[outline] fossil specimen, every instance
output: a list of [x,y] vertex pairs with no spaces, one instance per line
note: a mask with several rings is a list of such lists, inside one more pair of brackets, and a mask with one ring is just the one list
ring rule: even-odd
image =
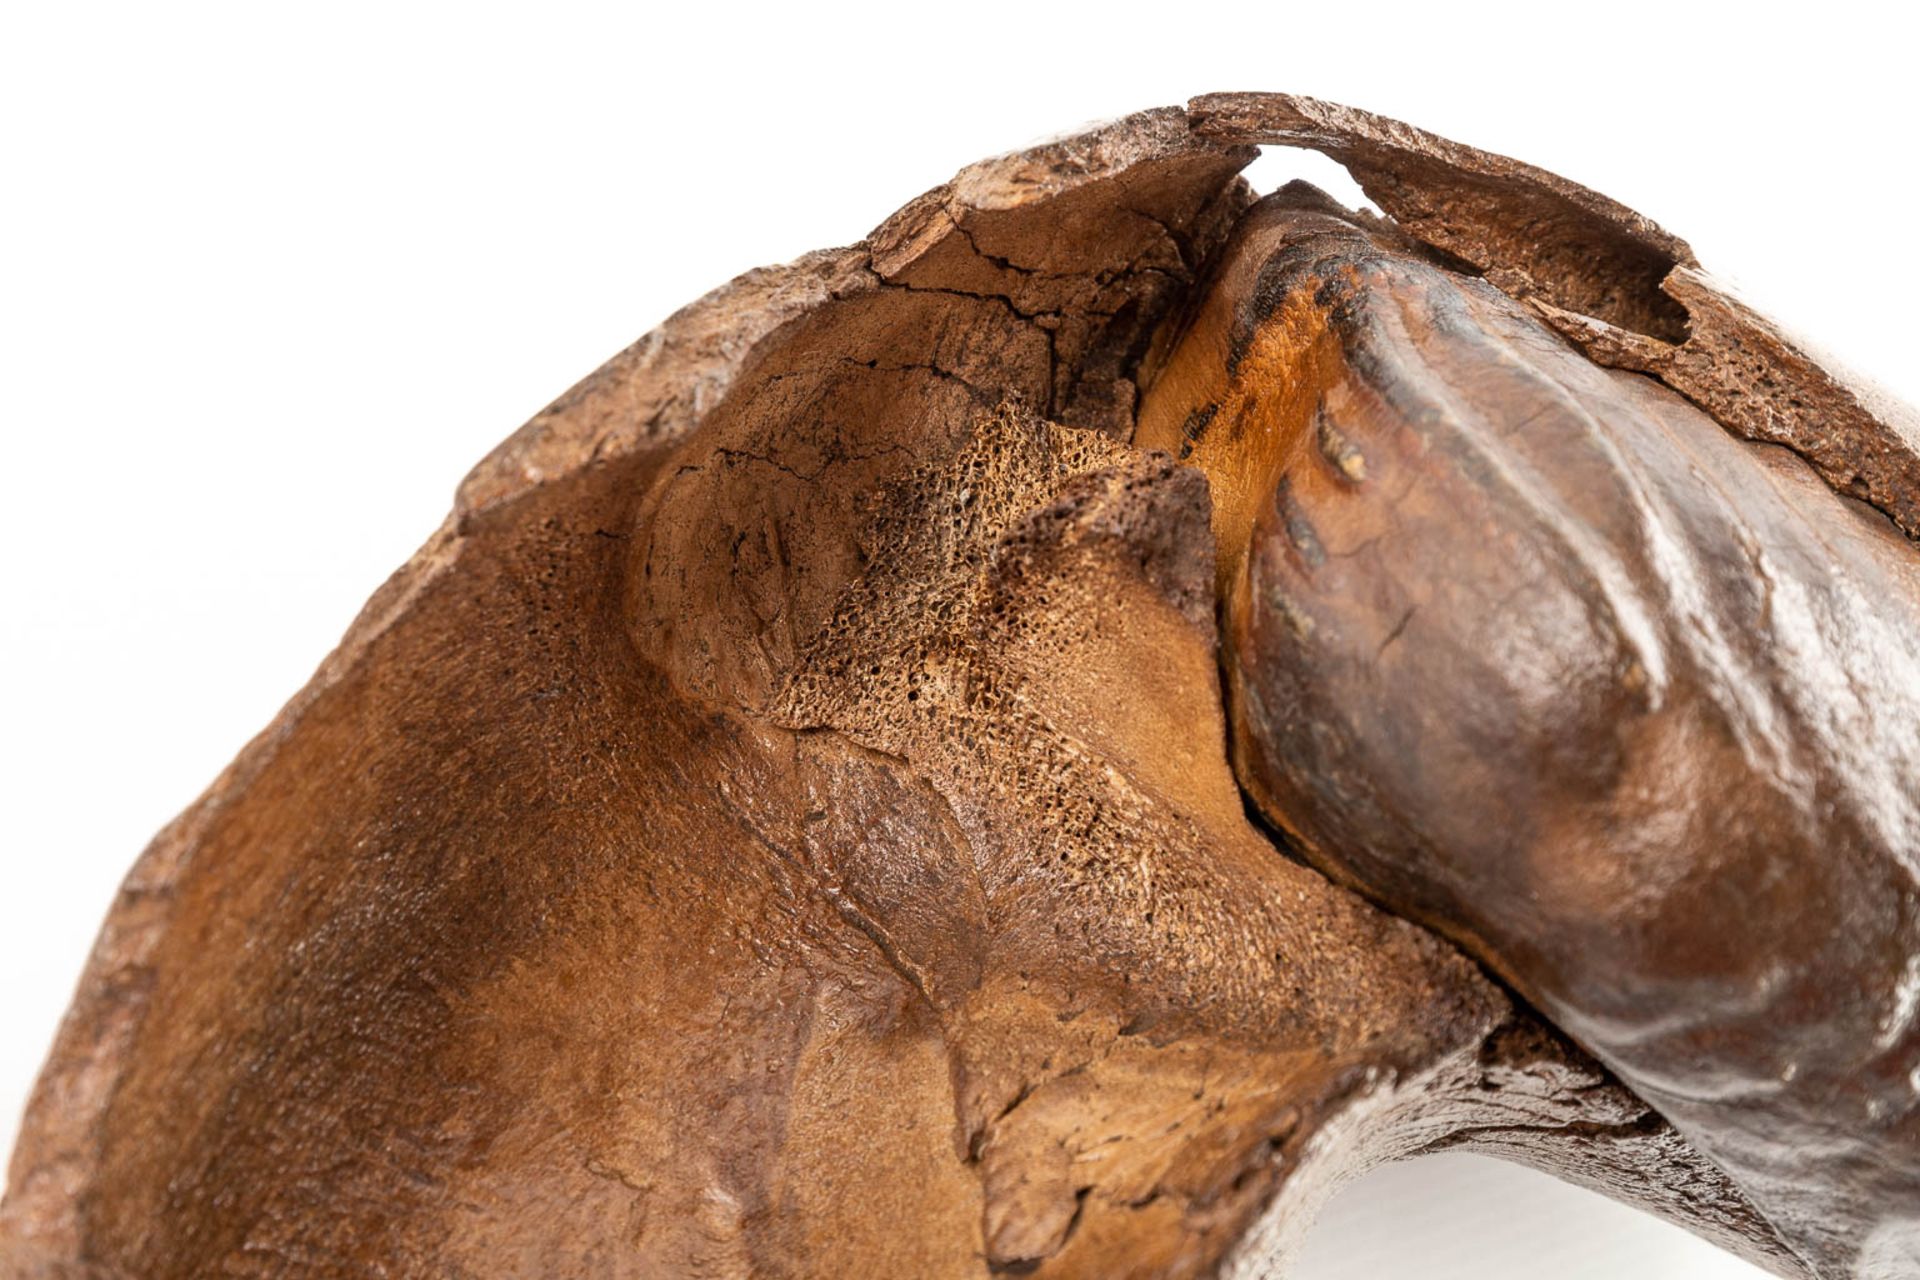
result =
[[[747,275],[686,309],[556,402],[468,476],[448,524],[374,599],[305,692],[141,858],[116,905],[33,1100],[0,1214],[8,1275],[1251,1275],[1279,1268],[1323,1197],[1372,1163],[1439,1148],[1493,1151],[1646,1206],[1785,1276],[1920,1275],[1920,474],[1916,422],[1715,288],[1682,241],[1557,177],[1361,113],[1284,95],[1217,95],[979,164],[903,208],[862,243]],[[1296,184],[1258,203],[1237,174],[1261,143],[1318,146],[1346,164],[1385,216],[1355,214]]]

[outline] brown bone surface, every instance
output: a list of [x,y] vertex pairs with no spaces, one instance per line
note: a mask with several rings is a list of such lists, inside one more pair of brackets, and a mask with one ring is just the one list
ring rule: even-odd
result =
[[[138,862],[116,904],[30,1106],[0,1211],[0,1274],[39,1277],[254,1275],[1272,1275],[1333,1188],[1381,1160],[1462,1147],[1519,1159],[1664,1215],[1785,1276],[1914,1275],[1915,972],[1914,547],[1919,471],[1909,420],[1712,287],[1678,239],[1572,183],[1363,114],[1291,97],[1234,94],[1141,115],[967,169],[853,246],[740,277],[609,362],[475,468],[445,528],[379,592],[307,688]],[[1257,206],[1237,175],[1259,141],[1320,145],[1348,163],[1390,220],[1360,219],[1296,188]]]

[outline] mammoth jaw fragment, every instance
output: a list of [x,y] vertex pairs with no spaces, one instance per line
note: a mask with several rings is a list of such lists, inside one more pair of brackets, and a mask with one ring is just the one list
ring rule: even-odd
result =
[[[1270,1275],[1333,1186],[1376,1162],[1443,1148],[1499,1153],[1649,1208],[1785,1276],[1920,1275],[1920,426],[1715,287],[1685,244],[1624,207],[1550,174],[1363,113],[1286,95],[1217,95],[980,163],[906,206],[860,244],[744,276],[686,309],[568,393],[474,469],[445,528],[379,592],[307,688],[141,859],[116,904],[30,1106],[0,1212],[7,1275]],[[1318,147],[1346,164],[1384,216],[1354,214],[1297,185],[1257,203],[1237,174],[1260,142]]]

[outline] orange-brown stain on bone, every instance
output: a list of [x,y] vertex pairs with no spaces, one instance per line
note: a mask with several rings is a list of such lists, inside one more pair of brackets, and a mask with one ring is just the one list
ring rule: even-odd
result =
[[[1287,485],[1306,482],[1353,483],[1365,478],[1365,459],[1343,439],[1318,428],[1321,399],[1342,378],[1341,346],[1312,288],[1293,291],[1267,316],[1256,315],[1257,270],[1237,269],[1257,265],[1273,251],[1261,219],[1251,215],[1231,245],[1204,301],[1183,327],[1143,397],[1134,442],[1139,447],[1167,451],[1207,475],[1211,491],[1219,586],[1223,593],[1241,591],[1246,550],[1263,503],[1285,499]],[[1303,454],[1314,448],[1325,454],[1334,469],[1299,467]],[[1316,534],[1302,522],[1296,533],[1310,555]]]

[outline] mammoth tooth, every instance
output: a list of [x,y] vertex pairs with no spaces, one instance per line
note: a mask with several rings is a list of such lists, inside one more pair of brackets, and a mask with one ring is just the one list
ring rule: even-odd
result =
[[1145,401],[1136,442],[1185,452],[1214,482],[1235,766],[1257,808],[1320,868],[1463,943],[1725,1168],[1803,1255],[1841,1273],[1860,1247],[1909,1247],[1920,1203],[1920,866],[1920,556],[1885,516],[1834,492],[1793,452],[1739,439],[1654,379],[1596,366],[1498,288],[1437,266],[1393,234],[1369,228],[1306,191],[1287,190],[1242,218],[1197,316]]
[[[1916,1263],[1916,707],[1920,429],[1716,288],[1680,240],[1575,183],[1360,112],[1282,95],[1217,95],[981,162],[905,206],[861,243],[746,275],[687,308],[555,402],[467,476],[447,525],[376,595],[311,683],[139,860],[110,916],[29,1107],[0,1206],[0,1271],[9,1276],[1247,1276],[1276,1273],[1331,1190],[1380,1161],[1457,1148],[1512,1158],[1650,1209],[1784,1276],[1913,1276]],[[1259,203],[1237,175],[1261,143],[1318,146],[1346,164],[1385,216],[1354,214],[1297,185]]]

